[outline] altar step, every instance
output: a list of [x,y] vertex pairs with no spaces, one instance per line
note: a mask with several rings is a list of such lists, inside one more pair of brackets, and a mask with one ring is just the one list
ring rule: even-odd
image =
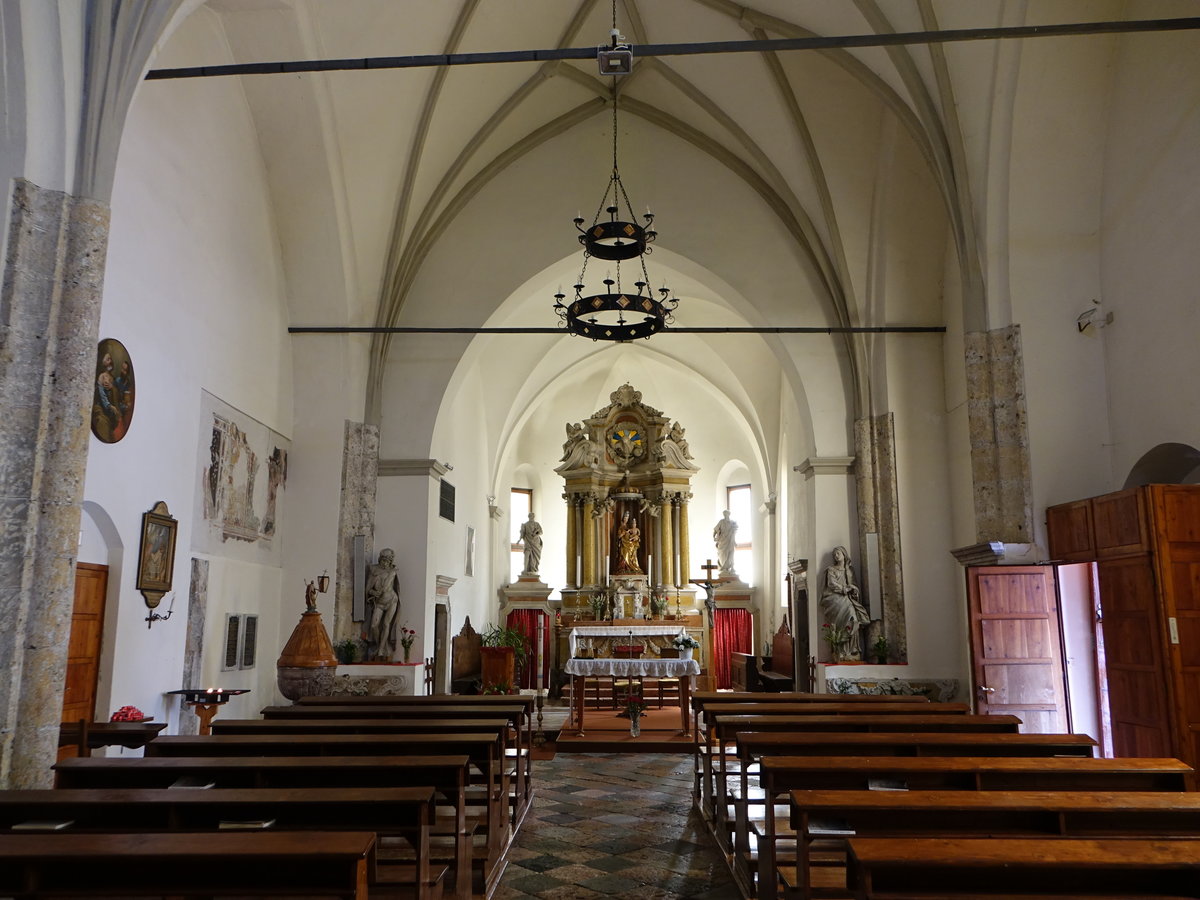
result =
[[[661,707],[679,707],[679,680],[647,677],[642,680],[642,696],[648,707],[654,709]],[[614,703],[614,679],[607,677],[594,677],[588,679],[585,703],[587,709],[614,709],[618,707],[626,692],[623,686],[617,694],[618,702]],[[569,681],[564,686],[562,696],[569,706],[571,700],[573,683]]]

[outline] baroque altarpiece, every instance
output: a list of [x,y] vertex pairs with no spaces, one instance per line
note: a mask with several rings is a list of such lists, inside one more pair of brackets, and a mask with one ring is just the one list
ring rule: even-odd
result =
[[610,394],[611,403],[580,423],[568,423],[561,464],[555,470],[564,480],[566,507],[566,583],[562,588],[562,613],[574,622],[604,620],[616,623],[668,618],[685,622],[694,616],[694,591],[690,583],[688,514],[692,477],[699,471],[690,453],[683,425],[643,402],[641,393],[627,383]]

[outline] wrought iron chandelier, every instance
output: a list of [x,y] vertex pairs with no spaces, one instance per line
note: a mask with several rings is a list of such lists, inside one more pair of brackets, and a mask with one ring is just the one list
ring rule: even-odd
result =
[[[580,214],[573,219],[583,251],[583,263],[570,304],[560,287],[555,296],[554,308],[564,327],[572,333],[597,340],[622,342],[654,336],[673,322],[678,301],[665,284],[654,294],[644,260],[658,235],[654,228],[654,215],[648,207],[642,218],[645,224],[639,224],[620,176],[618,164],[617,94],[615,74],[612,92],[612,173],[591,224],[584,228],[585,220]],[[604,292],[585,295],[588,262],[592,257],[614,263],[616,277],[609,271],[602,280]],[[604,63],[605,55],[630,53],[613,24],[611,48],[600,50],[601,74],[609,74],[615,67]],[[622,280],[622,264],[636,259],[641,278],[631,283],[636,292],[627,291]]]

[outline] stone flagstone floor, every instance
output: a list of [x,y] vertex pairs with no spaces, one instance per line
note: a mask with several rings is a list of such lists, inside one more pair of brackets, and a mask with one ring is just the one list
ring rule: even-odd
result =
[[494,900],[520,900],[527,897],[569,900],[578,898],[613,897],[634,900],[672,900],[686,897],[701,900],[740,900],[740,894],[691,803],[691,757],[659,754],[557,754],[553,760],[535,762],[536,800],[510,852],[509,863]]

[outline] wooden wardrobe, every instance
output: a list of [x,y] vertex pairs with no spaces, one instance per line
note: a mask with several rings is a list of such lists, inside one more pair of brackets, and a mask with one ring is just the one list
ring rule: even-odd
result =
[[1096,563],[1103,643],[1114,752],[1116,756],[1176,757],[1195,767],[1200,760],[1200,485],[1148,485],[1047,508],[1049,552],[1056,561]]

